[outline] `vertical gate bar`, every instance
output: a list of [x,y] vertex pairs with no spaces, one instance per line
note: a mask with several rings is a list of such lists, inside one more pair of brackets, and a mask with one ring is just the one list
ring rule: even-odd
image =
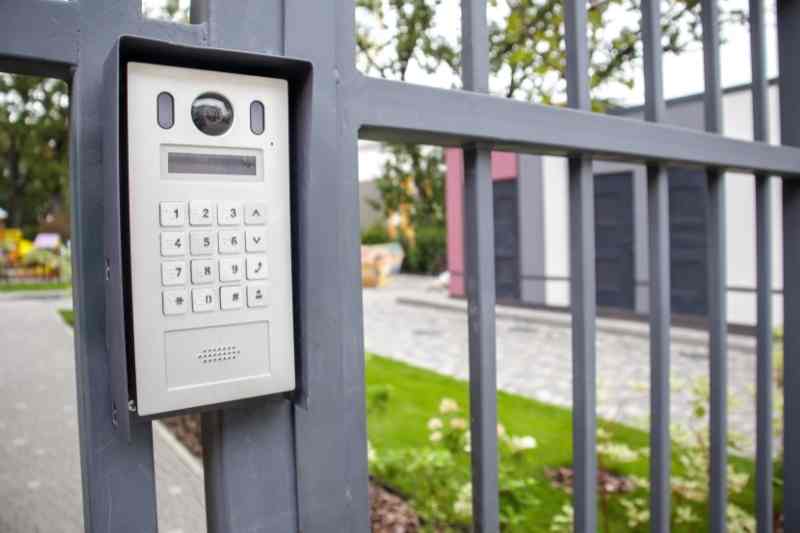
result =
[[[666,533],[670,530],[671,504],[670,468],[671,463],[670,414],[670,338],[671,310],[668,175],[664,166],[651,164],[647,168],[649,241],[650,378],[650,530],[654,533]],[[645,119],[652,122],[663,121],[665,106],[663,91],[663,69],[661,39],[661,12],[659,0],[642,0],[642,25],[644,56],[645,96]]]
[[[772,423],[772,283],[772,244],[771,219],[772,205],[770,176],[756,174],[756,235],[757,301],[756,438],[756,507],[757,529],[759,533],[771,533],[773,529],[772,508],[773,504]],[[766,73],[766,39],[763,0],[749,0],[749,6],[754,140],[768,143],[768,89]]]
[[[784,441],[783,445],[784,461],[784,481],[783,492],[784,530],[788,532],[800,531],[800,499],[795,495],[800,494],[800,449],[797,445],[800,440],[800,360],[800,244],[800,182],[785,178],[782,182],[783,229],[784,341]],[[780,72],[780,132],[782,145],[800,147],[800,108],[794,98],[800,91],[800,2],[777,2],[778,51]]]
[[[708,216],[708,240],[707,245],[710,382],[710,529],[712,533],[724,533],[726,529],[727,483],[727,341],[726,337],[727,323],[726,288],[725,205],[724,175],[717,169],[707,169],[707,177],[709,201]],[[721,134],[722,128],[719,47],[719,21],[717,0],[702,0],[701,7],[703,42],[705,88],[704,101],[706,131]]]
[[[491,153],[489,147],[472,145],[464,148],[464,219],[466,292],[468,305],[471,440],[473,527],[477,533],[499,532],[498,460],[497,441],[495,297],[493,187],[491,171]],[[464,90],[488,93],[488,77],[489,73],[488,50],[489,41],[486,14],[486,0],[461,0],[463,61],[462,82]]]
[[[292,407],[288,400],[281,397],[252,399],[247,405],[202,414],[207,520],[209,533],[248,531],[297,531],[297,515]],[[207,23],[210,45],[266,53],[283,53],[283,2],[279,0],[256,2],[252,0],[194,0],[190,9],[192,23]],[[244,21],[241,13],[248,13]]]
[[157,528],[156,495],[153,461],[151,423],[143,422],[131,428],[130,440],[113,426],[110,377],[105,339],[104,296],[104,258],[103,239],[96,238],[96,231],[103,226],[103,215],[102,122],[104,118],[103,65],[119,34],[135,31],[140,19],[139,4],[134,2],[122,2],[109,5],[101,0],[84,0],[76,6],[80,11],[79,53],[78,66],[71,81],[70,100],[70,161],[74,255],[74,278],[73,295],[76,314],[75,348],[80,446],[85,530],[94,533],[156,532]]
[[355,77],[355,0],[313,2],[313,16],[309,16],[309,2],[286,1],[283,21],[285,49],[288,56],[307,58],[314,64],[312,84],[300,97],[306,105],[300,117],[304,137],[295,150],[298,165],[292,189],[296,238],[295,290],[296,342],[306,388],[304,401],[297,403],[294,409],[299,532],[308,533],[326,533],[330,532],[365,533],[369,531],[369,514],[364,366],[359,240],[357,125],[343,104]]
[[[595,270],[594,193],[592,162],[590,157],[580,155],[569,158],[570,266],[570,304],[572,316],[573,400],[573,449],[574,489],[573,502],[576,532],[589,533],[596,531],[597,521],[596,392],[596,295]],[[582,0],[565,0],[565,14],[568,104],[572,108],[586,110],[591,108],[588,73],[587,16],[586,2]]]

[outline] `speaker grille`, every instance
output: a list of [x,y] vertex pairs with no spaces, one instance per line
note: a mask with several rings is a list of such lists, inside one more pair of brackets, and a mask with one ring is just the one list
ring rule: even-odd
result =
[[239,348],[234,345],[221,345],[219,346],[206,348],[200,351],[196,356],[199,362],[204,364],[217,363],[237,359],[241,353]]

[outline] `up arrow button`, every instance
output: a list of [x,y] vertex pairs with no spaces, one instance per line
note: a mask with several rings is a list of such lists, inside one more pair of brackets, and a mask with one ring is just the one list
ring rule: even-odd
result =
[[266,217],[267,209],[265,203],[247,203],[245,206],[245,223],[248,225],[264,225],[266,222]]

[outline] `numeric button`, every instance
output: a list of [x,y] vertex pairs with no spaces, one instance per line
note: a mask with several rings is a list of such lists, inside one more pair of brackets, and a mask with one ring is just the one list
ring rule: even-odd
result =
[[191,201],[189,205],[189,223],[193,226],[209,226],[213,224],[213,203],[206,201]]
[[218,207],[218,223],[222,226],[235,226],[241,224],[242,216],[242,204],[237,202],[221,202]]
[[185,225],[185,204],[182,202],[161,202],[159,211],[160,223],[162,227],[179,227]]
[[207,312],[217,310],[217,304],[216,291],[212,288],[196,288],[192,290],[192,303],[194,312]]
[[191,263],[191,278],[193,284],[202,284],[213,283],[216,279],[216,261],[212,260],[193,260]]
[[162,232],[160,238],[161,239],[160,246],[162,256],[181,256],[185,255],[186,244],[185,241],[185,233],[181,232]]
[[213,254],[215,247],[214,234],[210,231],[199,231],[190,233],[190,247],[192,255],[209,255]]
[[188,309],[187,293],[185,289],[174,289],[170,290],[164,291],[162,295],[163,303],[163,311],[165,315],[176,315],[185,314]]
[[219,232],[219,252],[222,254],[237,254],[242,252],[243,248],[243,232],[238,230],[224,230]]
[[162,284],[166,286],[181,285],[185,284],[186,280],[186,263],[183,261],[170,261],[162,263]]
[[262,255],[255,256],[247,256],[246,262],[247,280],[257,280],[266,279],[268,276],[268,269],[266,256]]
[[266,223],[266,203],[247,203],[245,207],[245,223],[248,225],[262,225]]
[[220,281],[224,282],[239,281],[243,280],[243,259],[239,256],[234,258],[225,258],[220,260]]

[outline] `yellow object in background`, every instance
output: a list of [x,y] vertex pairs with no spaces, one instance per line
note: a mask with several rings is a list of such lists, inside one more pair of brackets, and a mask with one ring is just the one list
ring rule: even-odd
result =
[[34,248],[33,244],[30,240],[22,239],[18,241],[16,250],[19,258],[23,258],[31,252]]

